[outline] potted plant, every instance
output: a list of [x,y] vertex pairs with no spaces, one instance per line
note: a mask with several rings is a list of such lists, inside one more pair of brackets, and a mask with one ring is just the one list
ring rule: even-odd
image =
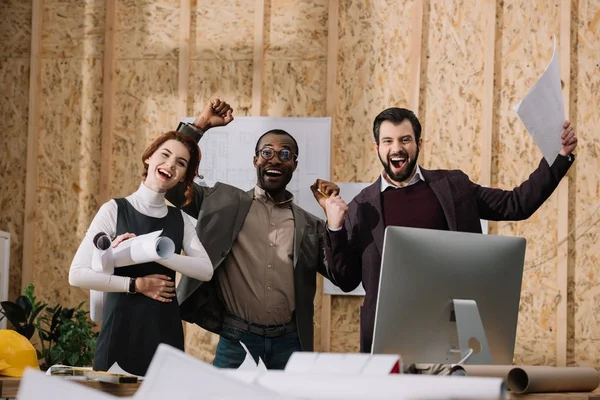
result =
[[89,312],[82,308],[84,301],[74,308],[65,308],[59,304],[53,307],[49,307],[44,303],[37,301],[34,292],[34,287],[31,283],[21,296],[14,302],[0,302],[1,312],[11,323],[19,333],[31,340],[36,329],[40,340],[40,348],[36,348],[41,369],[45,370],[54,364],[61,364],[73,366],[91,366],[98,334],[95,330],[96,325],[89,317]]

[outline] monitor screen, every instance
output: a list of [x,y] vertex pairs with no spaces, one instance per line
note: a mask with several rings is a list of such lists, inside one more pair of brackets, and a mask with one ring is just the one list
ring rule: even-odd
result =
[[456,364],[465,354],[465,350],[459,347],[454,300],[472,300],[476,304],[493,364],[512,364],[517,323],[526,243],[525,238],[391,226],[385,231],[372,351],[375,354],[400,354],[405,365],[412,363],[433,363]]

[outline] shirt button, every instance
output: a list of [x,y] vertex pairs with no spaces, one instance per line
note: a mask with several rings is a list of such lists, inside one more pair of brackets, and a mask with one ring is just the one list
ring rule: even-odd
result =
[[268,264],[268,268],[272,268],[272,265],[270,264]]
[[269,285],[267,288],[268,291],[271,291],[271,287]]
[[271,222],[271,226],[274,227],[275,225],[275,223]]
[[269,246],[272,247],[275,245],[271,242],[270,244],[269,242]]

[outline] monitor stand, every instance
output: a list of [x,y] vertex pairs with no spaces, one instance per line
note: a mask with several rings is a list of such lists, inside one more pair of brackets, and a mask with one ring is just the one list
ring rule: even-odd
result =
[[473,350],[472,354],[465,360],[464,364],[485,365],[492,365],[493,363],[485,332],[476,302],[473,300],[453,299],[453,304],[461,358],[465,358],[471,349]]

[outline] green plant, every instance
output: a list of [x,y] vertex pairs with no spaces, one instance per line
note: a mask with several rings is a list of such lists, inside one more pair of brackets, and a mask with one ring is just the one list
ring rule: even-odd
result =
[[39,314],[44,310],[47,305],[41,302],[38,302],[35,296],[33,295],[34,285],[30,284],[24,291],[24,295],[19,296],[15,302],[6,301],[0,302],[0,312],[14,327],[17,332],[28,339],[31,339],[35,332],[35,321]]
[[23,295],[18,297],[15,302],[0,302],[1,309],[0,313],[6,317],[20,334],[31,340],[36,330],[39,336],[41,349],[36,348],[38,359],[42,361],[41,366],[44,370],[54,364],[64,364],[72,366],[88,366],[92,364],[96,341],[98,334],[94,329],[96,325],[89,317],[89,312],[82,309],[84,301],[74,308],[64,308],[59,304],[53,307],[49,307],[44,303],[38,301],[34,294],[34,285],[30,284],[24,291]]
[[85,302],[81,302],[76,308],[64,308],[59,305],[45,310],[35,322],[41,342],[41,350],[38,350],[38,358],[45,360],[41,368],[47,368],[54,364],[63,364],[73,366],[89,366],[92,362],[98,333],[94,331],[95,324],[88,317],[89,313],[81,308]]

